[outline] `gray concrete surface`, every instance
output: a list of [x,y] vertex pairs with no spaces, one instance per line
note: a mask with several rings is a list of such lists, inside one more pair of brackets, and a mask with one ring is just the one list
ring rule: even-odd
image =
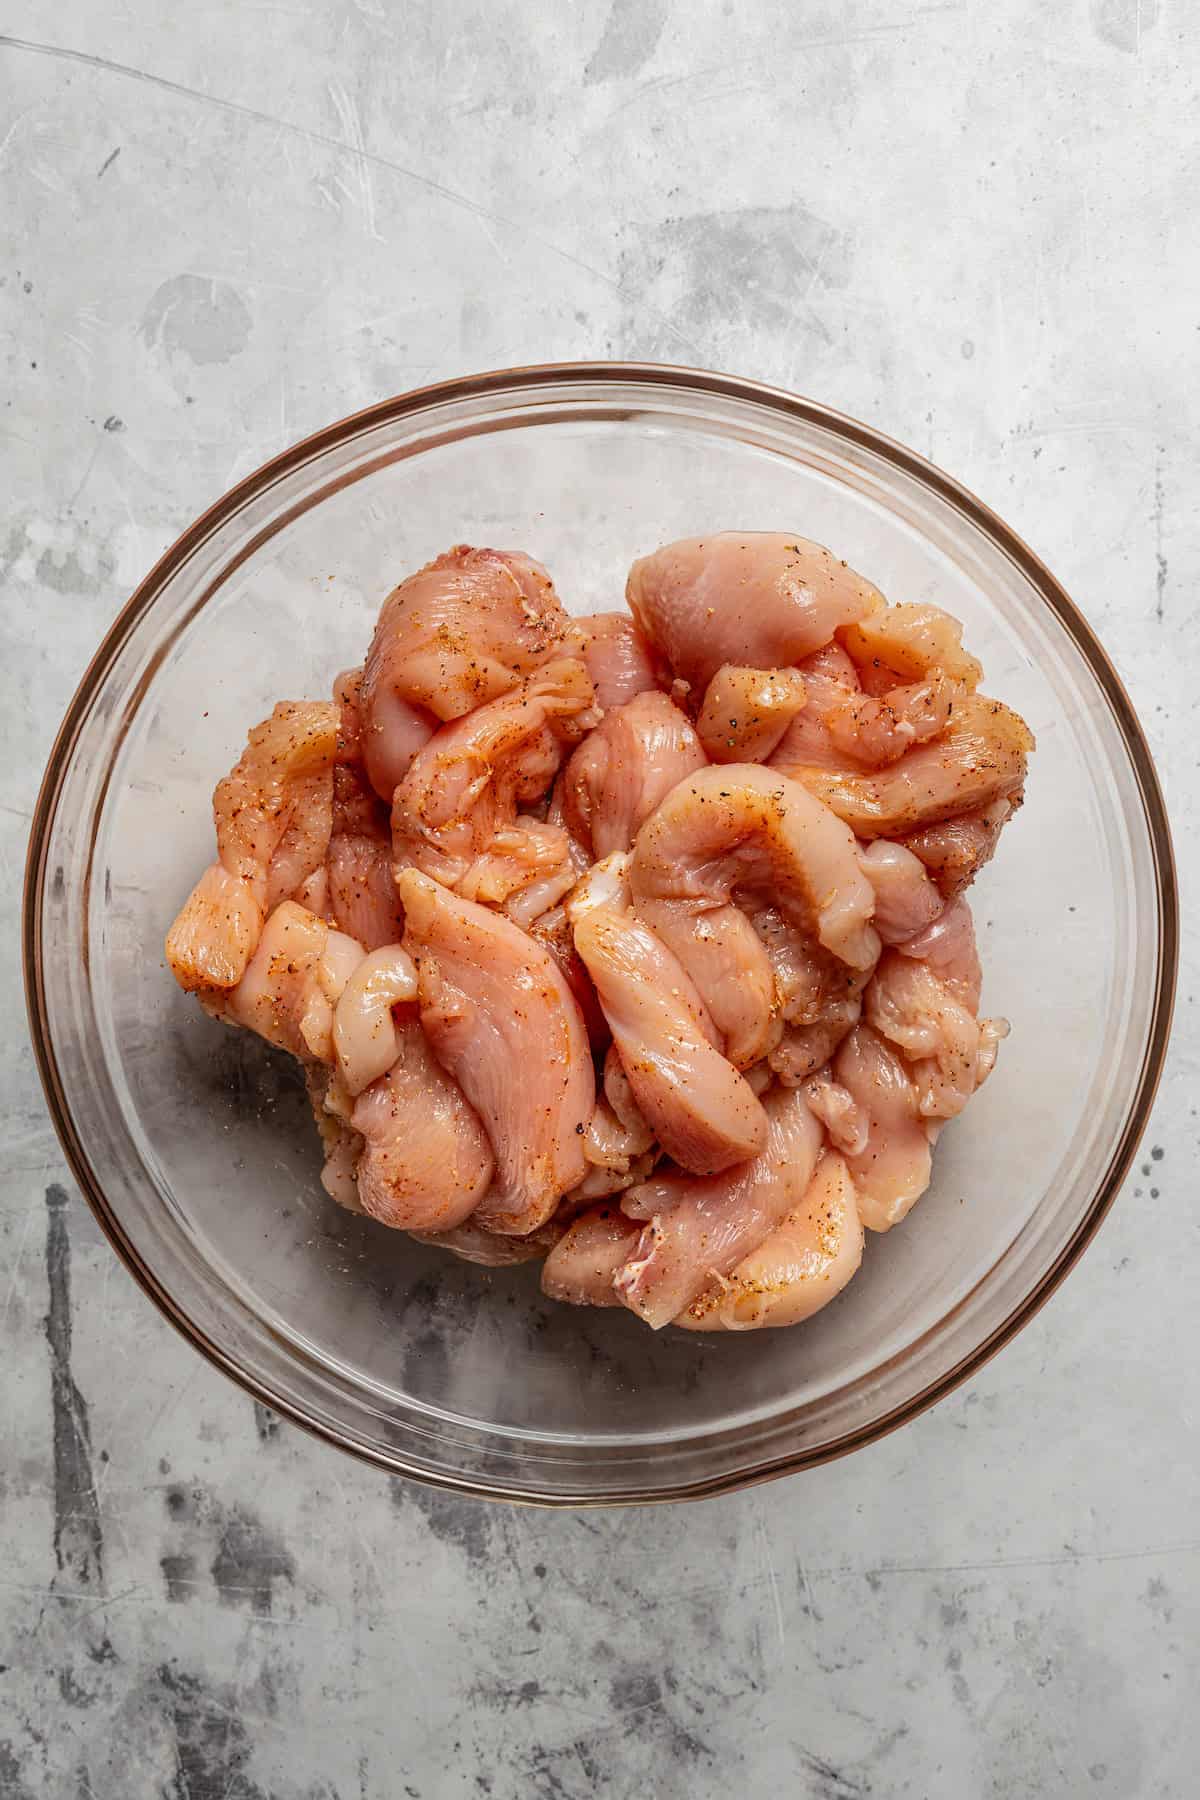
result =
[[[1196,897],[1197,366],[1200,19],[1184,0],[995,0],[986,5],[878,0],[591,0],[575,5],[209,0],[174,9],[141,0],[5,0],[0,9],[0,404],[3,736],[0,799],[6,1058],[0,1233],[0,1795],[193,1800],[749,1796],[1194,1796],[1200,1564],[1197,1350],[1197,957],[1189,934],[1172,1062],[1136,1174],[1099,1240],[1057,1298],[999,1360],[920,1422],[842,1465],[695,1509],[559,1517],[487,1508],[389,1484],[258,1411],[174,1336],[114,1261],[70,1183],[46,1120],[19,1013],[15,920],[25,833],[42,759],[87,656],[128,590],[175,531],[237,477],[297,436],[382,394],[467,368],[594,353],[698,362],[796,386],[912,442],[992,501],[1048,560],[1091,615],[1139,703],[1172,804],[1187,907]],[[102,1308],[110,1349],[88,1367],[72,1361],[71,1319]]]

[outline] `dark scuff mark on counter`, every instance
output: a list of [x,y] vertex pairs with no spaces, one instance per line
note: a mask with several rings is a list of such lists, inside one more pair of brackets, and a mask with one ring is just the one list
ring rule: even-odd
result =
[[160,1559],[160,1567],[165,1583],[167,1601],[173,1603],[182,1603],[189,1600],[197,1582],[195,1557],[186,1553],[164,1554]]
[[245,1725],[239,1716],[232,1698],[223,1701],[208,1693],[199,1679],[165,1664],[158,1669],[158,1680],[163,1693],[163,1714],[173,1734],[177,1766],[169,1793],[172,1800],[269,1800],[268,1794],[244,1774],[252,1748]]
[[284,1544],[273,1536],[257,1517],[246,1507],[234,1507],[223,1520],[211,1572],[222,1603],[229,1606],[250,1606],[260,1617],[272,1614],[275,1582],[295,1583],[295,1560]]
[[70,1197],[61,1185],[53,1182],[44,1190],[47,1213],[46,1262],[49,1302],[44,1328],[49,1351],[52,1398],[54,1479],[55,1483],[53,1545],[57,1569],[81,1587],[101,1586],[103,1579],[103,1534],[92,1460],[89,1412],[71,1369],[72,1328],[70,1286],[71,1246],[67,1212]]
[[407,1502],[419,1512],[435,1538],[460,1550],[472,1565],[481,1565],[490,1559],[492,1520],[486,1503],[394,1476],[390,1478],[390,1492],[393,1505],[403,1511]]
[[4,1796],[4,1800],[34,1800],[33,1792],[23,1780],[21,1774],[21,1766],[10,1740],[0,1741],[0,1796]]
[[281,1422],[278,1416],[260,1402],[254,1400],[253,1405],[255,1428],[259,1442],[265,1445],[277,1439],[280,1433]]

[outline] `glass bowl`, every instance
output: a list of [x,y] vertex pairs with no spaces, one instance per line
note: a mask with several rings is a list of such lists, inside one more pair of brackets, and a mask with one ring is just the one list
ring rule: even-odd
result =
[[[916,1415],[975,1369],[1029,1317],[1079,1256],[1113,1198],[1146,1120],[1166,1045],[1176,960],[1177,904],[1165,811],[1143,736],[1118,679],[1074,604],[1011,530],[945,474],[866,427],[783,392],[708,373],[641,365],[581,364],[484,374],[401,396],[319,432],[245,480],[186,531],[133,596],[101,646],[65,718],[37,804],[27,877],[24,956],[34,1040],[53,1119],[76,1177],[118,1253],[167,1317],[254,1396],[329,1440],[390,1470],[493,1497],[561,1504],[663,1500],[714,1493],[843,1454]],[[380,600],[398,578],[457,540],[526,548],[548,565],[571,611],[618,607],[631,558],[665,541],[725,526],[792,529],[831,546],[896,600],[932,600],[962,618],[990,690],[1020,710],[1038,735],[1026,802],[972,894],[985,970],[985,1007],[1013,1021],[995,1076],[938,1145],[933,1186],[904,1226],[869,1241],[860,1275],[830,1308],[794,1330],[708,1338],[670,1329],[655,1336],[628,1312],[563,1308],[541,1298],[535,1269],[480,1271],[335,1207],[319,1187],[317,1143],[295,1065],[257,1040],[216,1025],[176,988],[162,960],[163,932],[212,849],[211,788],[276,699],[327,694],[334,672],[361,659]]]

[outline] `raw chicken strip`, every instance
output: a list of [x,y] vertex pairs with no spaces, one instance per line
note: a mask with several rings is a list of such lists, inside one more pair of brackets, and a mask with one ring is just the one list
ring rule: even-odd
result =
[[363,728],[361,706],[362,668],[343,669],[335,678],[332,693],[339,712],[337,752],[337,765],[345,767],[363,764]]
[[560,782],[562,809],[568,831],[598,859],[629,849],[639,828],[681,779],[707,766],[705,755],[691,722],[666,695],[655,689],[607,712],[601,724],[574,750]]
[[556,962],[545,948],[505,918],[452,893],[411,868],[402,873],[399,885],[406,912],[405,946],[417,964],[422,1021],[437,1057],[481,1116],[496,1158],[496,1183],[479,1207],[479,1223],[502,1234],[527,1234],[549,1219],[560,1197],[578,1184],[587,1171],[581,1143],[596,1098],[592,1060],[581,1013]]
[[397,1052],[388,1072],[357,1097],[351,1123],[365,1140],[357,1174],[361,1210],[382,1223],[395,1228],[441,1231],[457,1227],[474,1211],[491,1183],[495,1163],[483,1126],[456,1083],[438,1064],[413,1009],[408,1008],[394,1030]]
[[231,772],[219,782],[212,798],[219,859],[201,878],[168,933],[165,953],[175,978],[185,990],[234,987],[245,972],[267,913],[281,900],[293,895],[324,861],[332,824],[332,771],[337,748],[338,708],[329,702],[284,702],[249,733],[247,747]]
[[928,1186],[931,1174],[931,1143],[925,1120],[921,1117],[918,1091],[901,1056],[867,1025],[858,1024],[843,1043],[833,1063],[834,1078],[860,1108],[867,1122],[867,1143],[862,1153],[846,1158],[858,1197],[859,1215],[867,1229],[883,1232],[902,1220]]
[[896,837],[982,807],[1018,791],[1023,786],[1027,754],[1035,747],[1032,736],[1019,716],[999,702],[974,694],[957,707],[946,730],[932,741],[911,750],[892,766],[871,772],[795,766],[788,761],[787,739],[774,756],[773,767],[783,768],[863,838]]
[[541,1278],[542,1291],[550,1298],[577,1305],[618,1306],[622,1302],[613,1287],[613,1279],[634,1249],[642,1230],[640,1223],[627,1219],[615,1206],[602,1206],[582,1213],[570,1226],[546,1259]]
[[625,1125],[610,1105],[605,1094],[600,1094],[582,1143],[588,1169],[583,1181],[564,1198],[563,1204],[577,1208],[589,1202],[621,1191],[644,1179],[649,1174],[660,1154],[649,1127],[639,1113],[633,1126]]
[[395,871],[411,865],[473,900],[495,904],[552,873],[570,873],[571,859],[565,831],[518,810],[547,792],[565,751],[595,720],[591,681],[581,662],[565,659],[551,664],[514,690],[441,729],[416,758],[396,792],[391,816]]
[[899,945],[902,954],[926,962],[957,998],[974,1013],[978,1011],[982,981],[982,972],[976,944],[972,914],[968,903],[960,898],[945,907],[928,926]]
[[1022,792],[1018,788],[1014,793],[1001,797],[987,806],[914,832],[903,841],[928,870],[942,895],[950,900],[963,892],[994,853],[1002,828],[1022,803]]
[[752,1090],[711,1041],[715,1032],[695,989],[675,958],[625,904],[617,877],[614,892],[598,900],[593,898],[620,858],[598,866],[570,907],[576,946],[597,989],[635,1104],[663,1149],[684,1167],[703,1174],[724,1169],[757,1153],[766,1139],[766,1117]]
[[251,885],[217,862],[206,868],[168,932],[165,945],[166,959],[177,982],[185,991],[200,992],[231,989],[242,978],[260,936],[264,914]]
[[653,1142],[653,1133],[637,1104],[630,1082],[615,1046],[609,1045],[603,1067],[603,1093],[617,1119],[638,1143],[638,1150],[647,1150]]
[[416,1002],[418,988],[415,964],[399,944],[392,944],[370,952],[359,962],[338,999],[333,1021],[333,1043],[340,1077],[348,1094],[356,1096],[386,1073],[401,1051],[393,1014],[395,1005]]
[[350,1126],[344,1102],[349,1098],[340,1094],[331,1069],[319,1063],[307,1063],[304,1069],[306,1090],[321,1140],[324,1162],[320,1179],[323,1187],[333,1200],[347,1211],[362,1213],[357,1186],[357,1170],[363,1147],[363,1138]]
[[629,867],[636,912],[677,957],[694,982],[725,1040],[728,1058],[742,1068],[756,1061],[771,1047],[774,986],[769,959],[750,922],[734,902],[734,894],[765,894],[796,924],[853,970],[872,967],[880,950],[871,922],[874,892],[859,867],[853,834],[800,786],[774,770],[743,764],[705,770],[679,784],[640,831]]
[[919,1113],[924,1117],[952,1118],[960,1112],[975,1090],[981,1030],[973,1013],[940,981],[928,964],[893,950],[886,952],[865,997],[865,1021],[904,1054],[917,1087]]
[[559,648],[568,622],[545,569],[524,554],[458,545],[401,583],[384,602],[364,667],[360,697],[364,756],[373,785],[389,804],[410,760],[440,721],[454,720],[503,694],[551,658]]
[[769,1055],[769,1067],[785,1086],[795,1086],[804,1082],[826,1064],[861,1017],[862,1001],[855,993],[830,1005],[822,1017],[809,1023],[785,1026],[779,1042]]
[[633,617],[647,638],[664,653],[676,675],[698,690],[706,686],[722,665],[729,663],[767,670],[788,667],[830,641],[836,629],[868,615],[885,604],[876,589],[821,546],[785,533],[728,532],[674,543],[632,564],[626,594]]
[[833,642],[800,661],[797,671],[805,685],[806,704],[790,723],[782,738],[768,759],[770,766],[784,768],[795,766],[844,770],[847,756],[834,743],[828,721],[833,713],[850,697],[862,692],[857,669],[846,651]]
[[824,1126],[834,1149],[852,1155],[859,1155],[866,1149],[869,1132],[868,1122],[860,1107],[847,1090],[832,1080],[826,1069],[804,1083],[805,1098],[811,1110]]
[[657,688],[657,676],[650,646],[627,613],[609,612],[569,620],[564,648],[568,654],[582,658],[593,681],[597,703],[604,709],[626,705],[639,694]]
[[776,906],[750,901],[740,903],[767,953],[772,968],[776,1011],[783,1024],[813,1024],[833,1015],[837,1007],[861,994],[875,964],[853,970],[803,931]]
[[534,921],[528,928],[531,936],[551,954],[563,975],[580,1009],[592,1048],[598,1053],[604,1052],[611,1044],[611,1033],[590,976],[576,949],[571,925],[564,906],[557,905]]
[[907,682],[920,682],[935,670],[973,692],[983,675],[982,665],[962,648],[962,625],[956,618],[931,604],[893,604],[839,630],[838,637],[856,664],[865,669],[880,665]]
[[403,932],[403,915],[393,877],[390,823],[386,810],[357,767],[339,766],[334,773],[333,826],[326,863],[328,911],[339,928],[360,940],[369,951],[399,942]]
[[582,1182],[562,1199],[559,1211],[568,1217],[594,1202],[615,1195],[647,1179],[660,1159],[660,1151],[656,1148],[629,1159],[628,1167],[623,1170],[596,1165],[590,1167]]
[[264,925],[256,949],[240,982],[232,989],[204,997],[215,1014],[230,1023],[243,1026],[301,1059],[332,1063],[334,1056],[332,1036],[336,1003],[363,956],[363,947],[296,903],[287,900],[275,908]]
[[900,844],[877,838],[862,852],[860,864],[875,892],[874,926],[884,944],[898,944],[931,924],[943,910],[944,900],[919,858]]
[[876,769],[896,762],[913,747],[930,741],[942,732],[967,693],[965,687],[934,671],[929,678],[917,684],[884,687],[880,693],[858,690],[849,693],[827,713],[825,721],[832,744],[845,759]]
[[715,763],[762,762],[771,754],[807,700],[804,679],[795,668],[765,670],[726,664],[714,675],[707,688],[697,722],[697,733],[707,755]]
[[747,1330],[794,1325],[812,1316],[840,1293],[862,1264],[863,1234],[854,1187],[843,1158],[828,1152],[823,1155],[801,1201],[755,1250],[740,1262],[725,1281],[698,1297],[674,1323],[692,1330]]
[[654,1143],[653,1132],[639,1111],[635,1112],[635,1122],[630,1126],[620,1119],[608,1101],[606,1094],[600,1094],[585,1139],[585,1156],[593,1165],[624,1169],[632,1159],[649,1151]]
[[770,757],[773,767],[809,766],[833,769],[875,768],[894,762],[915,745],[930,740],[945,728],[956,704],[966,695],[965,684],[950,680],[938,669],[916,684],[898,684],[895,672],[880,663],[859,669],[843,647],[833,643],[803,661],[798,672],[807,686],[808,702]]
[[268,719],[251,730],[246,749],[231,773],[219,783],[212,799],[220,862],[250,886],[266,912],[293,893],[324,859],[332,826],[332,772],[337,750],[339,716],[334,704],[322,702],[280,702]]
[[768,955],[774,978],[777,1040],[768,1051],[769,1067],[787,1085],[795,1085],[825,1064],[861,1014],[861,995],[872,969],[852,970],[813,941],[773,906],[745,908]]
[[626,1193],[621,1206],[628,1216],[649,1220],[635,1247],[613,1282],[620,1299],[655,1329],[672,1321],[717,1279],[726,1276],[775,1229],[802,1198],[815,1169],[822,1143],[822,1129],[799,1091],[775,1089],[762,1102],[769,1123],[766,1143],[756,1158],[718,1176],[698,1180],[679,1174],[660,1175]]
[[906,1056],[916,1085],[922,1117],[945,1120],[959,1113],[994,1065],[998,1044],[1008,1031],[1006,1020],[977,1020],[982,979],[970,911],[964,900],[953,901],[931,925],[885,956],[867,994],[867,1020]]

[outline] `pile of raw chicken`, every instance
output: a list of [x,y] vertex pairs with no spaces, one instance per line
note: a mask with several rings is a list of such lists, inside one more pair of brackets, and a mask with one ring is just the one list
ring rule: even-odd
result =
[[860,1265],[864,1228],[882,1232],[902,1219],[930,1182],[932,1144],[991,1070],[1005,1022],[979,1018],[980,969],[965,891],[1021,799],[1031,735],[1017,714],[977,691],[982,668],[962,647],[960,624],[929,604],[887,605],[874,587],[819,545],[779,533],[728,533],[668,545],[632,565],[625,612],[568,618],[544,569],[526,555],[458,546],[402,582],[385,600],[364,665],[337,678],[333,700],[280,703],[214,793],[217,854],[166,939],[172,972],[211,1011],[301,1058],[325,1154],[324,1185],[339,1203],[484,1265],[544,1258],[543,1289],[566,1302],[628,1307],[654,1328],[741,1329],[797,1323],[836,1296]]

